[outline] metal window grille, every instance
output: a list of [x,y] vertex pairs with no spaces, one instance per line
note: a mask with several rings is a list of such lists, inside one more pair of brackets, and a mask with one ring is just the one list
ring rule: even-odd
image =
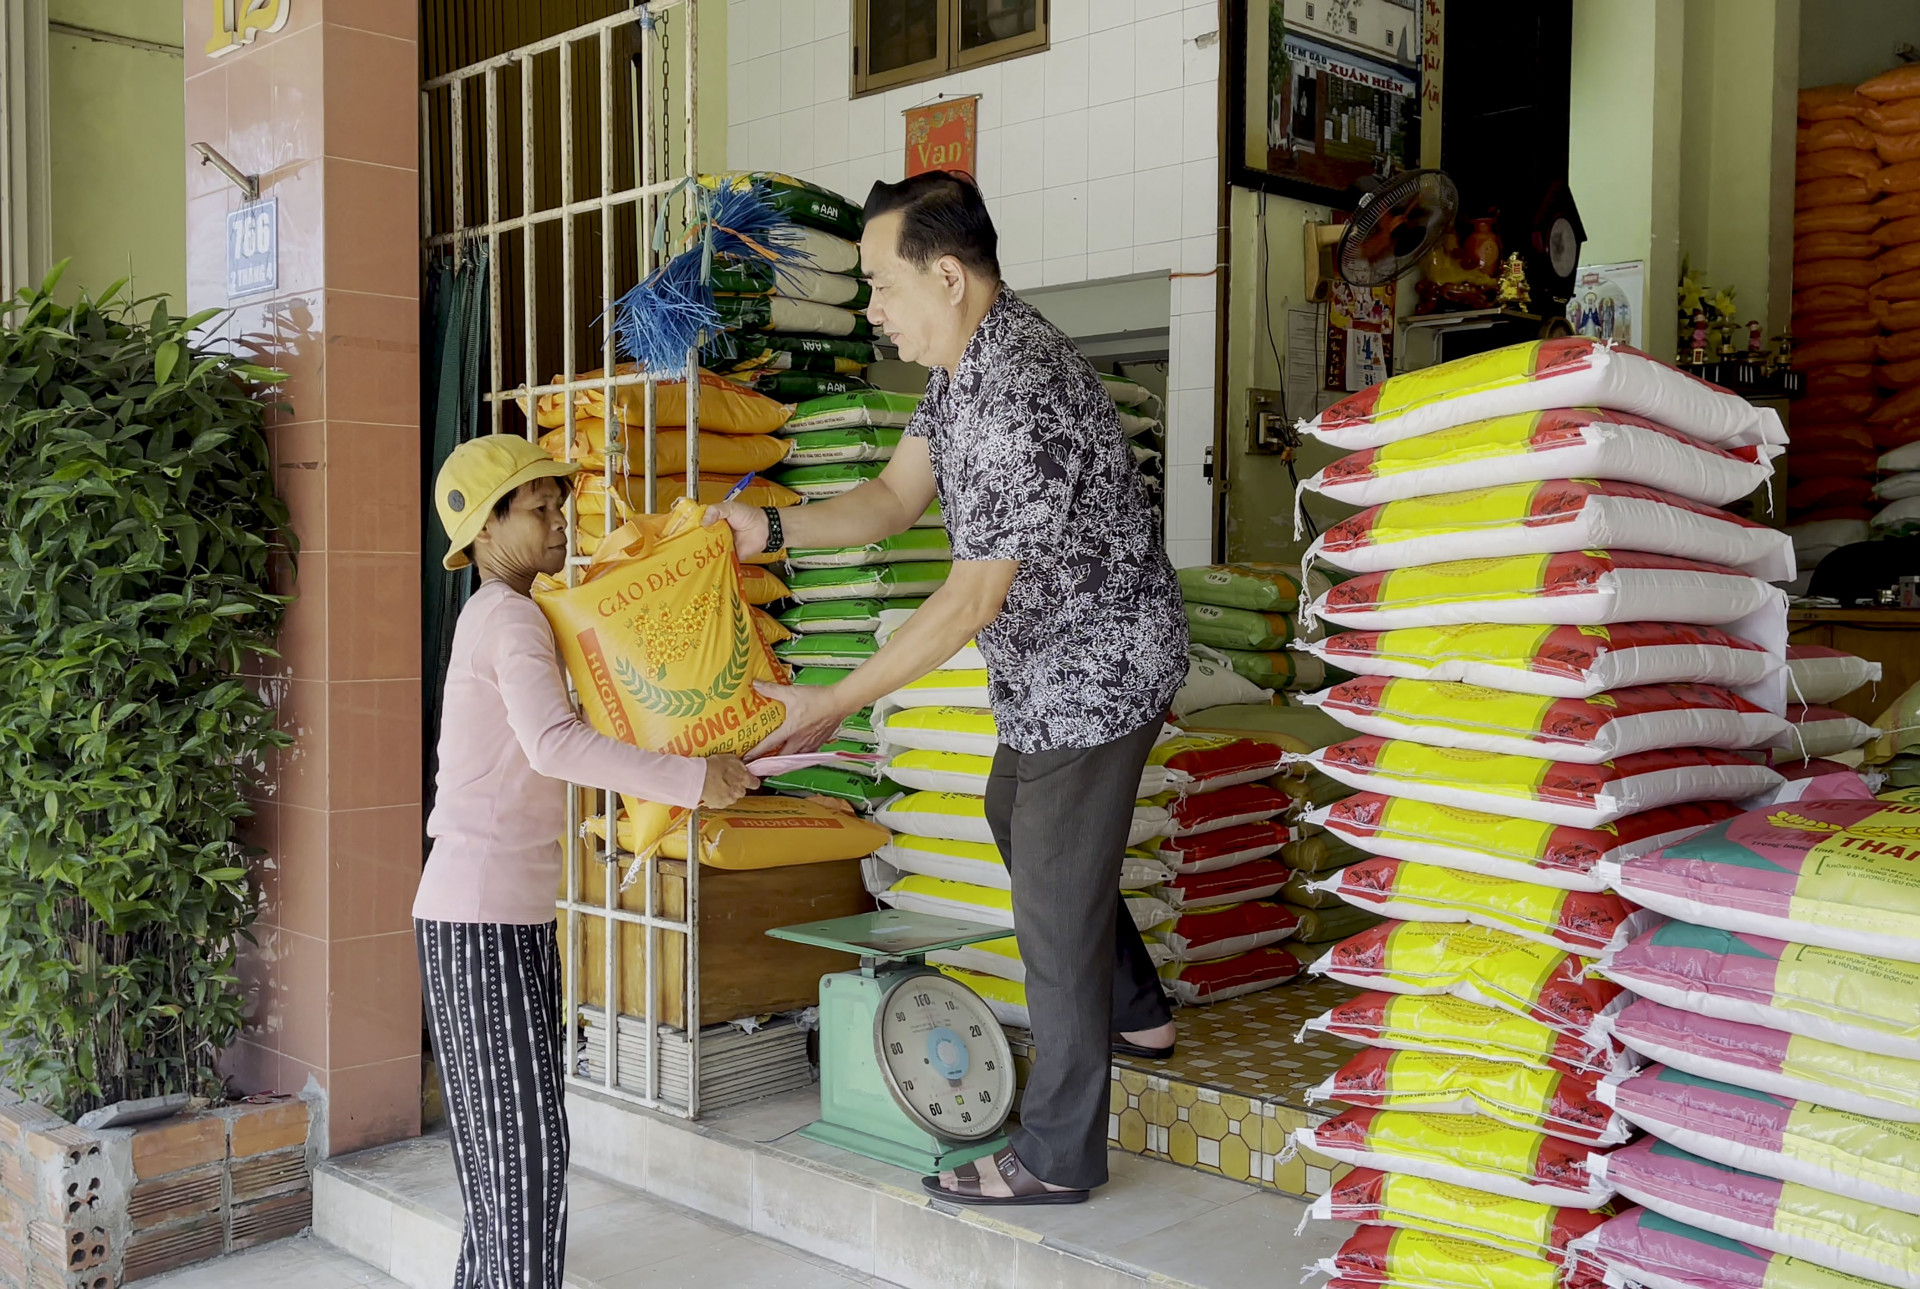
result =
[[[598,388],[605,399],[606,532],[618,526],[613,500],[628,463],[626,436],[614,401],[620,388],[643,386],[644,509],[657,509],[657,378],[645,373],[618,374],[608,310],[627,283],[616,268],[634,264],[643,277],[661,262],[651,236],[664,206],[685,189],[684,219],[692,218],[691,174],[667,174],[672,148],[671,53],[680,55],[683,134],[678,156],[691,173],[697,156],[696,117],[697,18],[691,0],[653,0],[427,80],[421,91],[422,239],[427,254],[484,241],[488,249],[490,352],[487,393],[491,431],[502,432],[510,404],[519,404],[528,438],[539,437],[534,408],[542,395],[560,395],[569,460],[577,449],[575,395]],[[698,811],[687,818],[684,919],[666,918],[659,909],[663,869],[656,854],[641,863],[642,910],[623,908],[619,877],[634,858],[619,847],[617,793],[594,785],[570,785],[564,839],[566,890],[557,901],[565,965],[565,1067],[568,1081],[689,1119],[699,1113]],[[645,1076],[636,1092],[620,1076],[621,928],[638,927],[644,942],[644,983],[639,1015],[645,1034]],[[685,1068],[679,1097],[662,1095],[662,1040],[676,1035],[655,1016],[664,935],[681,935]],[[598,1080],[580,1075],[583,969],[602,971],[604,1058]],[[541,275],[554,258],[538,244],[558,229],[560,377],[541,380],[539,335],[554,333],[554,283]],[[686,488],[698,496],[698,379],[686,382]],[[633,154],[628,184],[618,187],[617,114],[622,106],[632,112]],[[588,558],[580,553],[577,508],[569,499],[567,581],[576,586]],[[576,351],[597,326],[601,374],[582,378]],[[592,917],[605,930],[599,963],[584,964],[584,925]],[[503,291],[503,250],[519,263],[517,320]],[[599,865],[601,900],[583,899],[581,878],[588,864]],[[515,330],[521,343],[520,379],[507,384],[508,340]],[[435,193],[434,139],[441,139],[449,193]],[[575,163],[582,156],[598,159],[597,183]],[[596,814],[604,842],[596,846],[585,824]],[[466,173],[482,140],[483,175]],[[615,235],[625,222],[634,226],[631,245]],[[698,350],[689,354],[689,374],[698,371]],[[670,9],[677,45],[668,47]],[[508,152],[517,121],[517,156]],[[589,278],[598,259],[597,292]]]

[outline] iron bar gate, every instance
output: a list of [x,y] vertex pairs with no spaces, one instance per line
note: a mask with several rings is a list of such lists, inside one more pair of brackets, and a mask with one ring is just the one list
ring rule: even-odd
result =
[[[490,360],[486,395],[492,432],[503,432],[509,403],[521,406],[528,438],[540,437],[534,411],[543,395],[560,395],[569,461],[576,454],[576,393],[599,388],[604,398],[605,532],[615,529],[628,453],[616,395],[623,388],[642,385],[644,509],[658,508],[657,377],[645,372],[619,374],[608,311],[622,290],[615,265],[636,262],[642,278],[662,262],[652,231],[676,192],[685,195],[684,220],[691,222],[695,205],[697,18],[692,0],[652,0],[427,80],[421,94],[422,240],[425,255],[484,241],[488,249]],[[564,853],[566,887],[557,902],[565,967],[565,1068],[568,1081],[689,1119],[699,1115],[699,812],[688,815],[683,919],[666,918],[659,909],[662,869],[657,850],[642,863],[643,910],[621,908],[620,875],[634,858],[619,846],[617,792],[597,785],[569,785]],[[681,988],[684,1010],[685,1096],[662,1096],[662,1043],[676,1035],[655,1016],[663,933],[684,936]],[[621,1081],[621,940],[626,925],[641,929],[645,965],[640,1017],[646,1038],[645,1076],[636,1092]],[[584,922],[601,918],[605,1056],[599,1080],[585,1079],[580,1070]],[[537,339],[554,284],[542,281],[536,241],[555,230],[560,238],[560,376],[542,381]],[[670,153],[668,18],[678,27],[686,174],[665,175]],[[698,378],[686,381],[686,492],[698,497]],[[623,99],[634,114],[630,181],[620,186],[615,113]],[[520,319],[505,317],[502,250],[518,250]],[[589,557],[580,553],[577,505],[567,504],[568,582],[576,586]],[[436,135],[447,140],[448,193],[436,220],[433,143]],[[600,375],[579,375],[578,336],[598,325]],[[597,184],[585,185],[576,163],[582,115],[593,123],[587,153],[598,160]],[[508,385],[504,340],[516,320],[522,343],[520,379]],[[485,172],[469,192],[469,130],[484,138]],[[587,864],[600,864],[601,901],[584,901],[580,879]],[[596,799],[601,846],[594,845],[582,799]],[[634,253],[625,256],[615,234],[623,220],[633,223]],[[580,279],[597,238],[598,283]],[[557,197],[543,202],[542,186],[557,159]],[[557,113],[539,90],[557,74]],[[505,145],[517,120],[517,172]],[[698,374],[698,349],[688,354],[688,375]],[[638,55],[615,58],[616,41]],[[558,124],[551,148],[543,122]],[[508,211],[517,177],[518,213]],[[477,128],[467,119],[477,108],[484,118]]]

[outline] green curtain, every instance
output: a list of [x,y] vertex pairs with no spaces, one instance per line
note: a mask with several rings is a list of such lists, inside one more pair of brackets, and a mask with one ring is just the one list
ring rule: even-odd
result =
[[423,612],[425,799],[428,810],[433,804],[442,693],[457,619],[474,585],[471,570],[448,572],[441,565],[449,546],[434,505],[432,487],[441,466],[457,445],[484,432],[486,421],[483,382],[488,356],[488,252],[483,242],[454,253],[443,253],[428,267],[423,349],[430,359],[422,375],[422,424],[429,431],[423,438],[422,487]]

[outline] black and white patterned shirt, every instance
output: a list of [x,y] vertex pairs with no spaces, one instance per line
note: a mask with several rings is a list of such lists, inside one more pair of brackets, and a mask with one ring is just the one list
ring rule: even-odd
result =
[[1003,285],[952,374],[938,367],[905,434],[925,437],[955,560],[1019,560],[1020,566],[999,616],[977,635],[990,674],[990,697],[1000,741],[1021,752],[1093,747],[1120,737],[1165,714],[1187,671],[1187,630],[1177,579],[1155,532],[1150,502],[1124,437],[1114,405],[1092,367],[1068,338]]

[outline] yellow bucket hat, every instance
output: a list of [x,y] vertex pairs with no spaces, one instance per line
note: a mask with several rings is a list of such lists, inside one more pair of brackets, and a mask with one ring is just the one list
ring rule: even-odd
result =
[[522,484],[541,477],[567,477],[579,472],[579,464],[555,460],[529,439],[516,435],[502,433],[475,438],[457,446],[437,473],[434,496],[438,514],[451,546],[442,563],[447,570],[465,568],[470,562],[466,551],[481,531],[495,504]]

